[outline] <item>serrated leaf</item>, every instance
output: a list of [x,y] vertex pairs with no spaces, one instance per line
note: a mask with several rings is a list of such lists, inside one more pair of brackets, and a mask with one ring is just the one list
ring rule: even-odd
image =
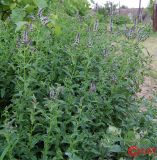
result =
[[121,147],[118,145],[113,145],[110,151],[113,152],[117,153],[121,152]]
[[57,36],[61,34],[61,27],[59,26],[55,26],[55,33]]
[[4,98],[5,94],[5,89],[3,89],[5,88],[1,89],[1,98]]
[[9,5],[10,1],[6,0],[2,0],[0,1],[2,5]]
[[113,126],[109,126],[107,130],[107,132],[108,134],[117,135],[121,134],[121,130]]
[[18,23],[16,22],[22,21],[23,21],[23,20],[26,15],[25,11],[23,9],[19,8],[16,8],[12,10],[11,18],[13,22]]
[[37,6],[39,8],[46,8],[48,6],[46,0],[34,0],[34,2]]
[[35,8],[35,6],[33,5],[27,4],[24,8],[24,9],[27,13],[31,13]]
[[16,28],[15,32],[19,31],[23,28],[26,23],[27,25],[27,22],[25,21],[21,21],[16,23]]
[[68,152],[64,153],[69,157],[69,160],[81,160],[76,154]]
[[10,9],[13,10],[16,6],[17,4],[16,3],[12,3],[11,5],[10,3]]

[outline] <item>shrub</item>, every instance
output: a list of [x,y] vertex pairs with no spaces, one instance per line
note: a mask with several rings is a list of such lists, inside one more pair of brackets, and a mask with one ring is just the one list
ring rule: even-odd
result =
[[117,25],[130,24],[131,22],[131,21],[128,16],[124,16],[120,15],[121,16],[114,16],[113,22]]
[[59,10],[54,8],[54,12],[58,15],[59,34],[55,34],[58,27],[51,27],[47,24],[43,24],[38,16],[32,23],[33,28],[26,24],[22,29],[15,32],[15,26],[11,25],[9,21],[0,23],[0,47],[2,48],[0,52],[1,70],[0,81],[1,101],[9,101],[9,103],[0,103],[2,105],[1,110],[2,115],[0,121],[1,126],[0,137],[0,159],[20,159],[25,160],[29,159],[58,160],[67,159],[72,160],[83,159],[81,160],[110,159],[126,157],[126,149],[131,143],[140,144],[135,141],[135,136],[140,132],[134,130],[135,117],[138,105],[135,98],[135,93],[139,91],[139,85],[142,81],[146,63],[142,48],[135,39],[126,39],[123,35],[117,36],[116,32],[112,33],[104,29],[104,23],[100,23],[96,18],[82,17],[82,20],[57,12]]
[[65,10],[69,15],[73,16],[77,14],[82,15],[80,16],[84,16],[87,12],[89,8],[89,2],[88,4],[86,0],[67,0],[65,1],[64,2],[64,6]]
[[149,3],[148,8],[147,9],[151,17],[152,15],[153,17],[153,9],[155,1],[154,0],[150,0]]

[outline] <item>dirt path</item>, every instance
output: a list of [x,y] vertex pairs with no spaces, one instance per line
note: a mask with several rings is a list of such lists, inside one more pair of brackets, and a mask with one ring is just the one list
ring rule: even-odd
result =
[[152,57],[152,61],[150,65],[150,71],[149,76],[145,77],[144,83],[140,86],[141,90],[141,92],[136,95],[141,98],[143,98],[141,97],[148,99],[152,99],[155,91],[156,93],[157,91],[157,35],[155,35],[151,37],[144,42],[144,45],[147,49]]
[[[155,35],[151,37],[144,42],[144,45],[148,50],[152,56],[152,61],[151,65],[152,71],[157,72],[157,38],[157,34],[155,34]],[[156,72],[156,77],[157,75],[157,74]]]

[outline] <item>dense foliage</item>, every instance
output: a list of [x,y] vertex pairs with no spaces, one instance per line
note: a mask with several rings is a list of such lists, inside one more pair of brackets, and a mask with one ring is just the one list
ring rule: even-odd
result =
[[[111,33],[107,28],[109,24],[100,23],[95,15],[79,16],[79,15],[71,17],[65,10],[59,10],[57,3],[54,8],[50,5],[49,10],[38,13],[34,12],[35,19],[30,23],[25,23],[21,29],[15,31],[15,27],[9,19],[4,22],[0,21],[0,68],[1,72],[0,77],[0,98],[1,114],[0,125],[1,129],[0,134],[0,160],[14,160],[18,159],[25,160],[29,159],[34,160],[38,159],[49,160],[75,160],[118,159],[124,157],[128,157],[127,152],[127,148],[131,145],[154,145],[155,140],[154,136],[150,133],[152,129],[150,121],[138,112],[138,104],[135,97],[135,93],[139,91],[139,85],[142,81],[146,63],[142,48],[139,42],[139,34],[132,39],[119,32],[118,29]],[[51,9],[56,21],[55,26],[47,25],[50,23],[43,23],[41,17],[45,14],[50,15]],[[146,125],[150,125],[150,129],[146,133]],[[151,137],[151,141],[147,139]]]
[[116,16],[114,16],[113,22],[117,25],[130,24],[131,22],[130,18],[128,16],[118,15]]
[[154,0],[150,0],[149,3],[148,7],[148,11],[151,16],[153,16],[153,12],[154,4],[155,1]]
[[57,4],[61,4],[65,7],[61,7],[70,15],[73,15],[77,13],[78,13],[83,16],[84,15],[86,14],[89,9],[89,2],[88,4],[86,0],[65,0],[67,1],[61,0],[49,0],[51,1],[45,0],[7,0],[0,0],[0,19],[5,19],[9,16],[11,15],[14,17],[13,21],[16,22],[26,20],[30,20],[30,15],[37,11],[38,8],[46,8],[49,6],[53,5],[53,7]]

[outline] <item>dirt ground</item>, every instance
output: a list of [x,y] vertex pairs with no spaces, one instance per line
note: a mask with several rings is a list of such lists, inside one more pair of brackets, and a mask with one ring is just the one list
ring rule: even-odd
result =
[[157,92],[157,34],[154,34],[154,35],[147,39],[143,44],[147,49],[152,57],[152,61],[150,65],[150,71],[149,76],[145,77],[144,83],[140,86],[141,90],[141,92],[136,94],[138,95],[137,96],[141,98],[152,99],[155,92],[156,94]]

